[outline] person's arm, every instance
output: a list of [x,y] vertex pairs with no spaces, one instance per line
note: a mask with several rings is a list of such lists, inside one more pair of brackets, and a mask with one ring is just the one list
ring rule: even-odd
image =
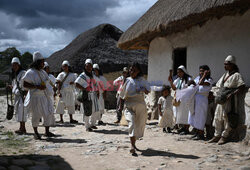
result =
[[79,89],[84,91],[85,90],[87,89],[85,88],[78,83],[75,83],[76,87]]
[[163,115],[161,111],[161,104],[158,104],[158,108],[160,116],[162,116]]
[[176,90],[176,86],[174,85],[172,77],[168,77],[170,78],[168,79],[171,87],[174,91]]
[[205,86],[210,86],[210,83],[209,82],[205,82],[206,76],[210,73],[208,72],[211,72],[206,70],[203,75],[199,81],[199,83],[197,84]]
[[45,90],[46,88],[46,86],[42,85],[34,85],[25,81],[24,82],[24,87],[30,89],[34,89]]

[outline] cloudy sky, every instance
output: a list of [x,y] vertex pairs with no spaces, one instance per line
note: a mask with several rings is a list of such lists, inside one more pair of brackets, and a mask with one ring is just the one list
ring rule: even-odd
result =
[[149,9],[157,0],[0,0],[0,17],[1,21],[0,28],[0,51],[2,51],[9,47],[15,46],[19,50],[22,52],[28,51],[33,52],[39,50],[46,56],[50,55],[54,52],[64,47],[74,39],[79,34],[89,29],[102,23],[109,23],[114,25],[124,31]]

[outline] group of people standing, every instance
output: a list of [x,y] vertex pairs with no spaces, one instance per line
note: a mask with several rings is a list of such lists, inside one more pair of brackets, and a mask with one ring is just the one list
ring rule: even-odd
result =
[[[90,132],[97,128],[95,124],[104,124],[101,120],[104,110],[104,104],[108,83],[101,70],[98,64],[93,64],[92,59],[87,59],[84,64],[83,71],[79,76],[73,72],[69,62],[63,61],[62,66],[62,70],[56,78],[50,73],[49,65],[40,52],[33,53],[33,62],[27,71],[23,70],[19,58],[12,58],[12,85],[10,87],[15,96],[15,112],[21,128],[15,132],[22,134],[26,133],[25,123],[27,119],[28,114],[32,115],[32,124],[36,140],[41,138],[37,128],[42,117],[45,129],[45,134],[48,138],[56,135],[50,132],[50,127],[55,125],[54,113],[60,114],[60,122],[63,123],[63,114],[65,109],[67,110],[70,118],[70,124],[79,122],[73,118],[76,103],[80,104],[80,110],[83,114],[86,131]],[[164,132],[171,132],[175,126],[179,134],[189,134],[190,124],[193,128],[193,139],[198,140],[205,139],[204,133],[205,125],[207,130],[213,119],[213,124],[215,127],[215,135],[209,142],[218,142],[222,144],[227,142],[232,129],[228,114],[233,107],[240,117],[238,123],[243,123],[244,118],[241,103],[240,93],[244,86],[244,82],[239,72],[234,56],[228,56],[224,63],[226,72],[216,85],[218,91],[213,93],[211,92],[213,81],[209,67],[205,65],[199,67],[199,76],[194,79],[189,75],[184,66],[180,66],[177,70],[177,75],[175,78],[171,73],[168,79],[170,86],[162,86],[162,95],[159,99],[158,103],[160,116],[159,123]],[[125,67],[123,70],[123,75],[115,80],[113,84],[118,87],[117,94],[117,121],[114,123],[120,123],[123,113],[128,123],[129,134],[131,145],[131,153],[136,156],[136,140],[143,137],[145,127],[148,116],[145,100],[145,94],[148,94],[151,90],[150,84],[143,77],[143,73],[139,64],[134,62],[129,68]],[[210,103],[213,103],[213,96],[220,96],[224,89],[235,89],[227,94],[225,102],[217,104],[214,116],[210,108]],[[59,100],[54,110],[54,97],[59,95]],[[171,89],[175,92],[171,97]]]
[[[171,86],[163,86],[162,91],[162,95],[158,101],[158,106],[160,115],[159,124],[163,128],[163,132],[170,132],[175,128],[180,135],[192,134],[192,140],[209,140],[209,143],[217,142],[221,145],[231,140],[231,136],[234,130],[238,127],[244,125],[245,121],[244,98],[244,94],[245,84],[243,79],[236,64],[236,58],[230,54],[225,60],[224,64],[224,68],[226,72],[219,80],[213,88],[213,80],[209,66],[203,65],[199,67],[199,75],[194,79],[190,76],[184,66],[179,66],[177,70],[177,77],[174,78],[170,73],[168,80]],[[171,96],[171,87],[174,92],[174,96]],[[204,130],[206,130],[206,136],[205,134]],[[191,130],[190,126],[192,127],[192,132]]]

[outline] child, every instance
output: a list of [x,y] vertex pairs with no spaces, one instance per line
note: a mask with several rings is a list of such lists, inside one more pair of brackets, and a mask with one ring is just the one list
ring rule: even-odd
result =
[[[162,96],[159,98],[158,103],[158,107],[160,115],[159,118],[159,126],[163,128],[163,132],[165,132],[169,131],[167,132],[171,133],[171,128],[173,128],[174,124],[173,107],[172,103],[173,97],[169,94],[171,94],[170,86],[166,86],[164,85],[162,89]],[[167,127],[167,131],[166,131],[166,127]]]

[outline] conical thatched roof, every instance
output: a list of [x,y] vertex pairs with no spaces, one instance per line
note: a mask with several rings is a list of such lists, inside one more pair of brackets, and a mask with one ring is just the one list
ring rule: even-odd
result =
[[158,36],[166,36],[175,33],[183,31],[192,27],[192,26],[205,24],[204,23],[212,18],[220,18],[224,16],[231,15],[242,14],[247,11],[250,7],[250,0],[158,0],[143,16],[124,33],[121,37],[118,42],[118,46],[123,49],[148,49],[151,40]]
[[146,71],[147,65],[147,54],[145,50],[139,50],[129,51],[123,50],[117,47],[116,44],[123,32],[116,27],[110,24],[101,24],[87,31],[82,33],[78,36],[68,45],[65,48],[54,53],[46,60],[49,64],[52,72],[59,72],[61,68],[61,64],[64,60],[68,60],[72,67],[74,72],[80,73],[83,69],[86,58],[91,58],[95,64],[97,62],[103,71],[103,72],[107,72],[120,71],[125,66],[133,62],[137,62],[141,64],[144,71]]

